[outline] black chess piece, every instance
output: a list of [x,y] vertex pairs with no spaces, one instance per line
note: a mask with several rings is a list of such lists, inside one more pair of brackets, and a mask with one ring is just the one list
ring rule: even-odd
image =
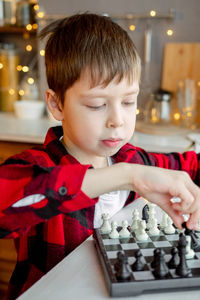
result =
[[178,250],[180,261],[176,269],[176,274],[181,277],[190,277],[191,275],[191,271],[188,267],[186,260],[186,248],[187,242],[184,234],[182,233],[179,234]]
[[154,257],[152,262],[151,263],[151,267],[154,269],[155,268],[158,261],[158,255],[160,251],[160,248],[156,248],[154,251]]
[[172,256],[168,263],[168,268],[173,269],[174,269],[178,266],[179,262],[178,249],[175,247],[174,246],[171,250],[171,254]]
[[119,267],[117,272],[116,273],[116,278],[121,281],[124,281],[129,280],[131,276],[131,272],[128,267],[128,261],[126,256],[124,255],[126,254],[121,253],[118,258],[119,260]]
[[166,278],[169,273],[169,270],[166,264],[164,256],[165,254],[165,252],[161,249],[160,248],[158,254],[157,252],[158,262],[156,264],[155,268],[153,272],[153,273],[156,278],[161,278],[159,279]]
[[149,217],[149,207],[147,203],[146,206],[145,204],[142,210],[142,220],[143,220],[147,221],[145,222],[148,223]]
[[122,262],[120,258],[120,257],[124,255],[121,251],[118,251],[117,254],[117,260],[115,264],[114,263],[114,268],[116,272],[121,268],[121,264]]
[[135,254],[136,261],[133,263],[131,267],[133,271],[140,271],[144,270],[144,265],[145,265],[142,260],[142,254],[140,250],[137,250]]
[[191,250],[192,248],[195,252],[196,251],[200,249],[200,240],[198,236],[195,231],[187,228],[186,223],[185,221],[182,225],[184,229],[185,227],[185,232],[184,230],[185,235],[189,235],[191,238]]

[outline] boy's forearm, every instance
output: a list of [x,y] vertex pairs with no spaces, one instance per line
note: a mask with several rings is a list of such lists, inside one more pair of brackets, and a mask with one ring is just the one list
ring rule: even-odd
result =
[[130,177],[132,165],[125,163],[118,163],[109,167],[100,169],[88,169],[84,178],[82,185],[82,191],[88,195],[89,197],[94,198],[106,193],[113,191],[120,190],[130,190],[131,188],[131,175]]

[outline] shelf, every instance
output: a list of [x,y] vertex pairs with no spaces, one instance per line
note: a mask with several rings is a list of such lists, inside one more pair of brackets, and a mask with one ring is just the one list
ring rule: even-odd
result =
[[10,26],[0,26],[0,33],[11,34],[22,34],[27,33],[36,35],[37,30],[33,30],[29,31],[25,29],[27,28],[24,27]]

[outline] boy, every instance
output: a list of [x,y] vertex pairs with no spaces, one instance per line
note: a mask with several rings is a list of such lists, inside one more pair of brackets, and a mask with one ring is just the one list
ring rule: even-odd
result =
[[[92,14],[80,14],[54,22],[42,31],[41,37],[49,36],[45,51],[46,71],[49,88],[46,94],[46,100],[48,108],[55,118],[62,122],[62,126],[52,128],[48,131],[43,147],[28,150],[9,159],[0,167],[0,187],[1,191],[0,220],[1,237],[14,238],[18,255],[18,262],[11,278],[8,298],[14,299],[40,278],[90,235],[95,227],[99,226],[102,212],[108,212],[111,216],[140,195],[157,204],[169,214],[177,226],[181,227],[183,213],[191,214],[186,226],[194,228],[200,215],[199,156],[192,152],[181,154],[162,154],[148,153],[127,143],[130,139],[134,131],[140,75],[140,60],[133,43],[126,32],[108,18]],[[173,203],[169,200],[174,196],[179,197],[183,200],[179,203]]]

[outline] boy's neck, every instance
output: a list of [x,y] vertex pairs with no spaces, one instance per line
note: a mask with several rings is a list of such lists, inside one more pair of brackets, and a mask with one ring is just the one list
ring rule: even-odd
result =
[[60,140],[63,145],[69,154],[71,155],[78,161],[82,164],[91,164],[95,169],[100,168],[108,167],[109,166],[108,162],[108,158],[106,157],[95,156],[93,157],[91,156],[89,157],[85,155],[85,157],[81,152],[81,155],[76,152],[78,151],[74,151],[76,150],[69,147],[68,147],[64,141],[63,136]]

